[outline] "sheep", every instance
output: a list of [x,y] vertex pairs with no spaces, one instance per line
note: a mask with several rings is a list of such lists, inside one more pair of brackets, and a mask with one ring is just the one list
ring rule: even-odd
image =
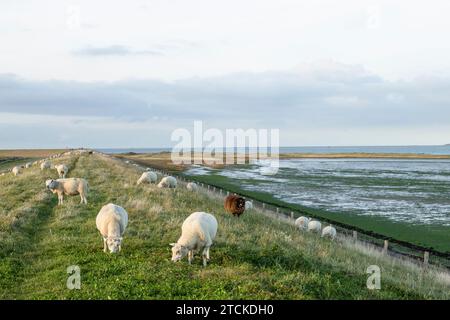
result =
[[142,183],[156,183],[157,179],[157,175],[156,173],[147,171],[147,172],[142,173],[141,177],[138,179],[137,184],[138,185],[140,185]]
[[50,179],[46,181],[46,185],[47,189],[53,192],[58,194],[58,205],[63,205],[63,198],[64,194],[69,195],[80,195],[81,200],[80,204],[87,204],[87,198],[86,198],[89,188],[88,182],[84,179],[80,178],[69,178],[65,179],[58,179],[56,180]]
[[128,223],[128,214],[125,209],[115,204],[109,203],[101,208],[96,218],[96,226],[103,238],[103,251],[107,253],[107,249],[109,249],[110,253],[116,253],[121,250],[121,247],[123,239],[123,235]]
[[321,231],[321,223],[319,221],[311,220],[308,224],[308,231],[311,232],[315,232],[320,233]]
[[57,170],[59,178],[65,178],[68,171],[68,167],[65,165],[63,164],[59,164],[61,165],[55,165],[55,169]]
[[12,168],[12,172],[14,175],[15,176],[16,176],[20,174],[20,170],[21,168],[22,167],[16,166]]
[[33,163],[26,163],[25,168],[31,168],[32,164]]
[[253,202],[251,201],[245,201],[245,210],[249,210],[253,209]]
[[239,216],[244,213],[245,209],[245,199],[237,195],[230,195],[225,198],[224,207],[227,212],[233,214],[233,216],[241,217]]
[[335,228],[331,225],[327,226],[328,227],[323,228],[321,237],[328,237],[333,240],[336,236],[337,233]]
[[198,191],[198,186],[197,184],[193,182],[189,182],[186,186],[187,190],[195,192]]
[[177,181],[174,177],[168,176],[166,177],[164,177],[160,182],[159,181],[158,188],[176,188],[177,186]]
[[310,221],[310,219],[306,217],[303,216],[296,219],[295,224],[295,226],[299,228],[300,230],[304,230],[308,229],[308,225]]
[[215,217],[211,214],[203,212],[194,212],[182,223],[182,233],[177,243],[171,243],[172,249],[172,261],[175,262],[179,261],[187,255],[189,264],[192,263],[194,256],[194,251],[198,252],[198,251],[202,250],[203,267],[206,267],[207,263],[210,259],[210,248],[217,233],[218,223]]
[[40,166],[41,170],[50,169],[51,167],[51,163],[48,161],[43,161]]

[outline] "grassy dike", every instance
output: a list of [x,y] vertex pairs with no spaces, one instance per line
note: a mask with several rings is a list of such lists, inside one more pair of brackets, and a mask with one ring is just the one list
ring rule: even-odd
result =
[[[181,187],[175,190],[162,190],[153,185],[135,186],[140,173],[135,167],[96,154],[56,160],[70,165],[69,177],[83,177],[89,180],[90,190],[87,206],[79,204],[79,197],[66,198],[64,206],[58,206],[56,197],[45,190],[44,182],[47,177],[56,177],[56,170],[42,171],[35,167],[27,170],[18,178],[8,174],[0,179],[0,299],[450,299],[450,277],[430,269],[425,272],[418,268],[377,254],[370,254],[308,234],[301,233],[291,226],[263,215],[255,210],[247,212],[238,220],[224,212],[221,201],[201,193],[192,193]],[[211,263],[204,269],[198,256],[191,267],[185,261],[175,264],[170,261],[171,254],[169,244],[179,238],[182,221],[193,211],[206,211],[215,214],[219,223],[218,235],[211,251]],[[106,254],[102,252],[102,240],[95,226],[95,218],[101,206],[110,202],[123,206],[129,212],[129,225],[125,234],[122,252],[116,255]],[[370,291],[366,287],[367,275],[366,270],[369,265],[380,265],[382,286],[381,290]],[[77,265],[81,270],[81,290],[66,289],[67,267]]]

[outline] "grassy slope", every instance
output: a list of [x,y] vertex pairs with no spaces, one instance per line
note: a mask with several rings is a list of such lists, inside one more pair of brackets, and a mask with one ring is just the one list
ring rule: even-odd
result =
[[[72,169],[68,175],[88,178],[91,188],[88,206],[79,205],[79,197],[66,198],[64,206],[57,207],[56,197],[46,192],[43,186],[44,179],[56,173],[52,171],[42,173],[36,168],[29,169],[17,179],[10,176],[0,177],[1,196],[0,203],[0,298],[26,299],[140,299],[144,298],[231,299],[379,299],[450,298],[449,279],[436,279],[434,272],[424,273],[414,267],[402,265],[382,256],[367,256],[309,234],[303,234],[286,224],[263,216],[255,211],[248,212],[238,220],[224,213],[221,202],[201,194],[190,193],[182,188],[175,190],[161,190],[153,186],[135,186],[139,173],[136,168],[96,156],[81,156],[64,162],[71,163]],[[192,211],[214,212],[219,222],[219,232],[211,252],[212,261],[206,269],[202,268],[199,257],[191,267],[185,261],[175,264],[170,261],[170,242],[175,242],[179,236],[181,223]],[[101,207],[110,201],[127,208],[130,219],[121,253],[117,255],[103,254],[101,237],[95,227],[95,217]],[[374,263],[382,268],[382,291],[370,291],[366,289],[366,268]],[[81,268],[82,290],[69,291],[66,287],[66,268],[71,265],[77,265]]]

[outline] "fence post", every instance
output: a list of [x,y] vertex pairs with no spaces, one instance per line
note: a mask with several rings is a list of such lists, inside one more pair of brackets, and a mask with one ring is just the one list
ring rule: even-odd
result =
[[294,212],[291,211],[290,216],[293,221],[294,219]]
[[426,268],[428,266],[429,260],[429,253],[430,252],[426,251],[424,253],[424,267]]
[[279,208],[277,206],[276,211],[276,213],[279,214]]
[[353,239],[356,241],[358,237],[358,235],[357,231],[353,231]]
[[388,250],[389,242],[388,240],[384,240],[383,254],[387,254]]
[[265,205],[266,207],[265,203],[262,203],[262,206],[265,211]]

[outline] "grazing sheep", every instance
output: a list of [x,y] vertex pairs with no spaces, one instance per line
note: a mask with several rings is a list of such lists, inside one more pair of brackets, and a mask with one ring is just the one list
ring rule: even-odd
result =
[[50,179],[46,181],[46,187],[51,191],[58,194],[58,205],[63,205],[63,198],[64,194],[69,195],[80,195],[81,203],[87,204],[87,198],[86,198],[89,188],[88,182],[84,179],[80,178],[69,178],[65,179],[58,179],[56,180]]
[[32,164],[33,163],[26,163],[25,168],[31,168]]
[[311,232],[315,232],[320,233],[321,231],[321,223],[319,221],[311,220],[308,224],[308,231]]
[[48,161],[43,161],[40,166],[41,170],[50,169],[51,167],[51,163]]
[[156,183],[157,179],[157,174],[153,172],[147,172],[149,171],[142,173],[141,177],[138,179],[137,184],[138,185],[140,185],[142,183]]
[[174,177],[168,176],[163,178],[158,185],[158,188],[176,188],[177,186],[177,181]]
[[217,232],[218,223],[215,217],[209,213],[201,212],[194,212],[182,223],[182,234],[177,243],[170,244],[172,247],[172,261],[176,262],[179,261],[188,255],[189,264],[191,264],[194,257],[194,252],[198,252],[202,249],[203,266],[206,267],[208,259],[210,261],[210,255],[209,251]]
[[245,210],[249,210],[253,209],[253,202],[251,201],[246,201],[245,204]]
[[59,177],[60,178],[65,178],[68,171],[68,167],[65,165],[63,164],[59,164],[61,165],[55,165],[55,169],[57,170]]
[[197,184],[193,182],[189,182],[186,186],[187,190],[195,192],[198,191],[198,186]]
[[310,221],[310,219],[306,217],[303,216],[296,219],[295,224],[300,230],[304,230],[308,229],[308,225]]
[[328,237],[332,239],[333,240],[336,236],[337,233],[335,228],[331,225],[330,225],[326,227],[322,230],[322,237]]
[[12,172],[14,175],[15,176],[16,176],[20,174],[20,170],[21,168],[22,167],[16,166],[12,168]]
[[227,212],[233,214],[233,216],[241,217],[239,216],[244,213],[245,209],[245,199],[237,195],[230,195],[225,198],[224,207]]
[[123,238],[123,235],[128,223],[128,215],[125,209],[121,207],[111,203],[109,203],[101,208],[96,218],[96,225],[103,238],[103,242],[104,246],[103,251],[106,252],[108,248],[111,253],[116,253],[121,250],[121,246]]

